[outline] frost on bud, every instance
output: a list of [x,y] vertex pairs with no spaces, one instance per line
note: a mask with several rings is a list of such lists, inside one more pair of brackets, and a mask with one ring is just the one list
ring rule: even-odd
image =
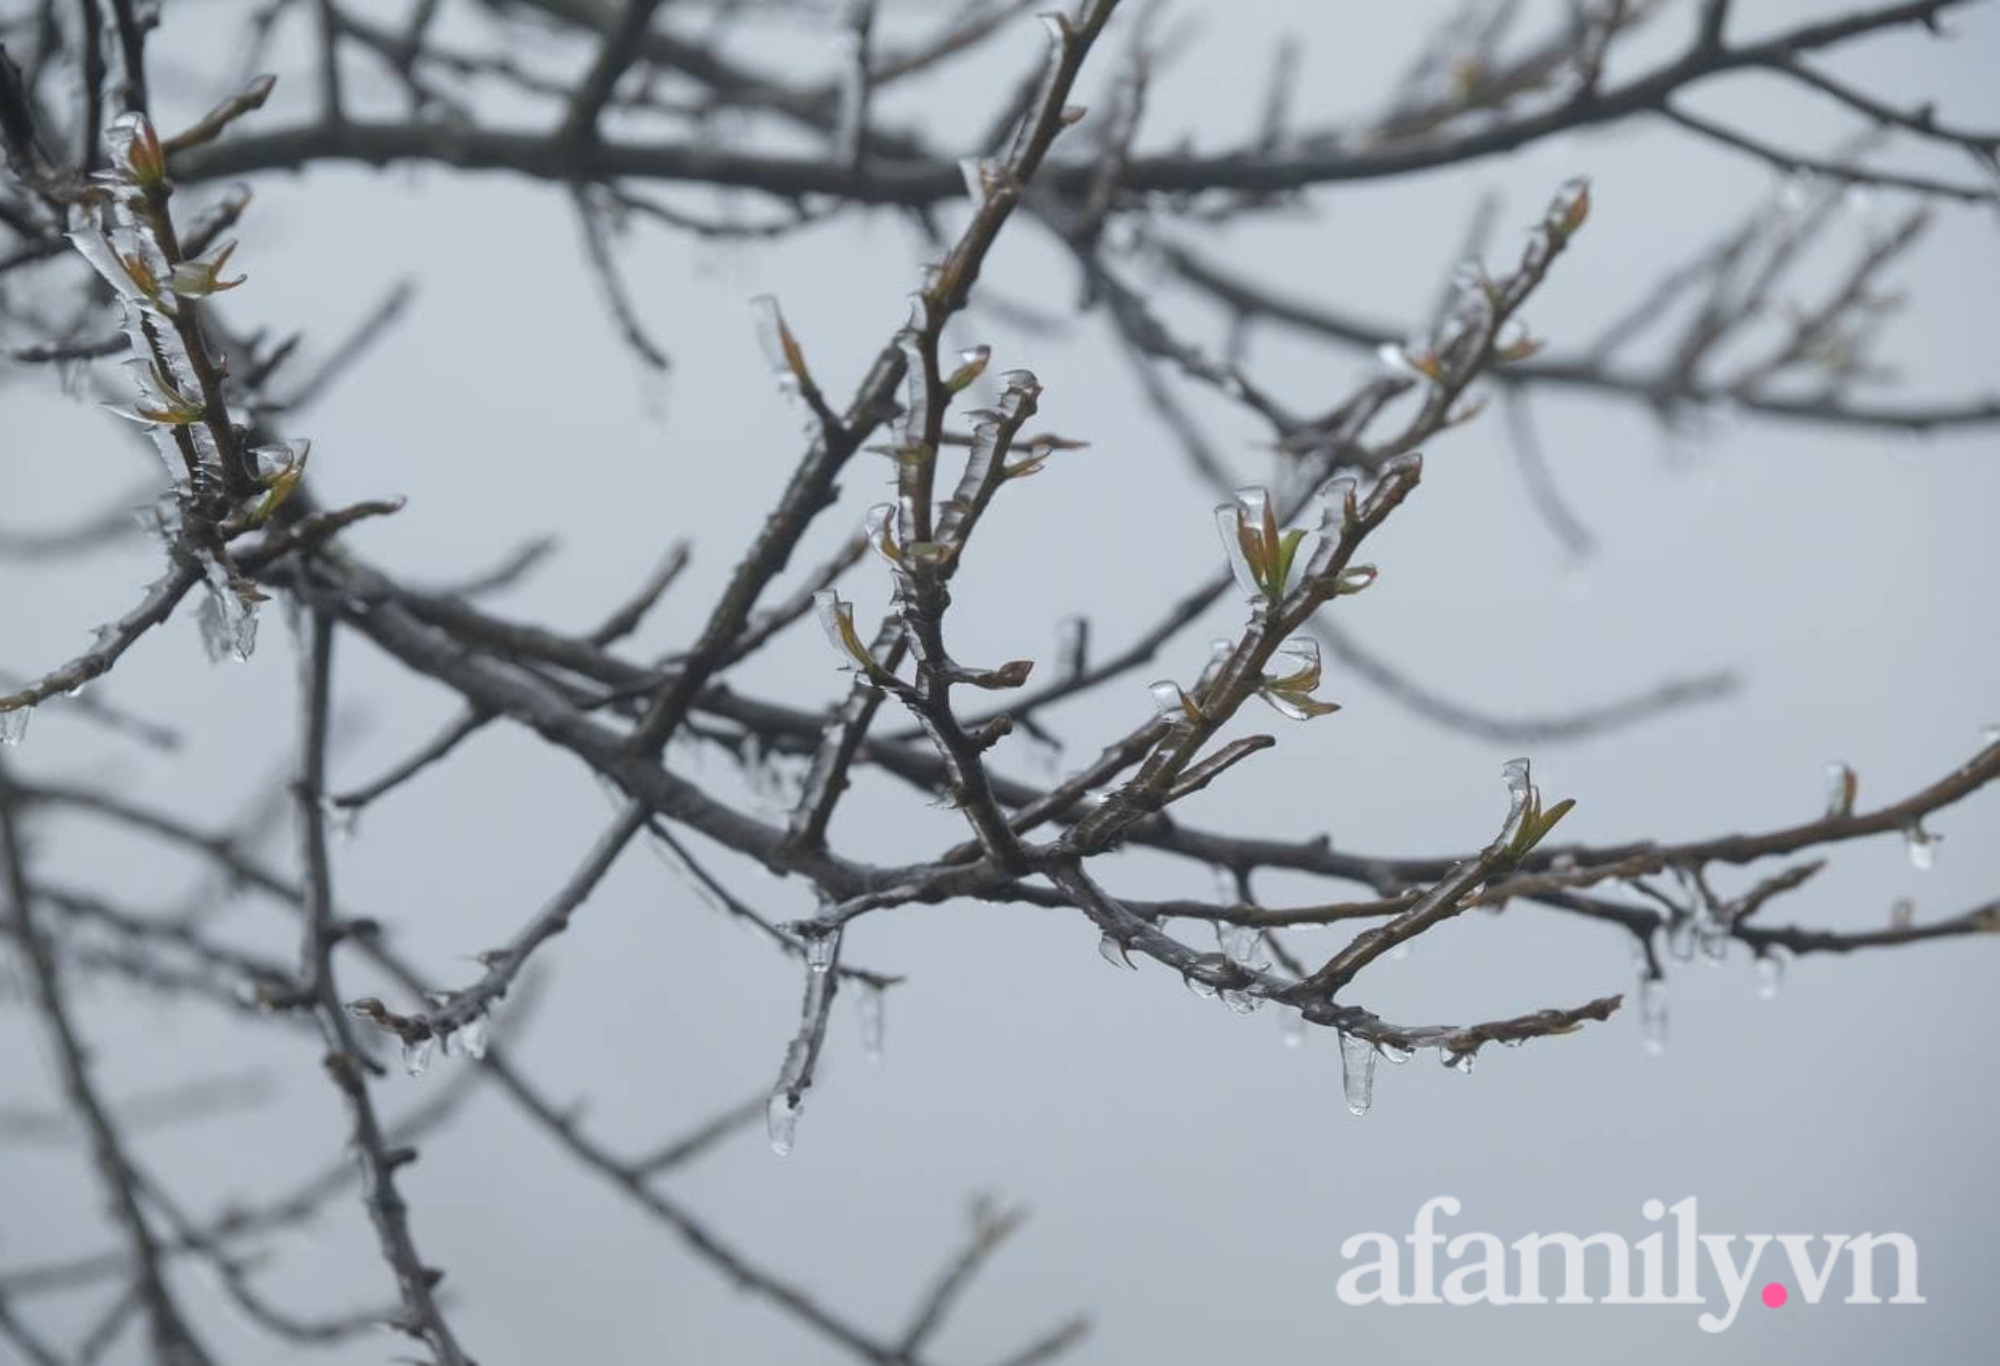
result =
[[286,442],[282,445],[258,447],[250,452],[256,464],[257,477],[267,491],[252,515],[252,525],[263,525],[295,491],[304,473],[311,447],[311,440],[302,438]]
[[1379,572],[1375,566],[1366,564],[1347,567],[1331,577],[1331,590],[1334,596],[1344,596],[1360,593],[1373,584],[1379,576]]
[[1565,799],[1544,811],[1540,791],[1531,781],[1530,762],[1525,758],[1516,758],[1503,765],[1503,773],[1510,796],[1510,809],[1501,839],[1506,843],[1509,857],[1517,862],[1528,855],[1568,813],[1576,805],[1573,798]]
[[975,382],[988,366],[991,355],[990,345],[982,345],[959,352],[960,363],[945,381],[946,390],[953,395],[958,394]]
[[1544,347],[1543,341],[1529,333],[1526,327],[1516,322],[1510,322],[1495,340],[1493,350],[1495,359],[1502,362],[1510,362],[1528,359],[1539,353]]
[[1207,719],[1195,699],[1176,683],[1170,680],[1162,680],[1149,685],[1159,715],[1177,724],[1200,725]]
[[247,277],[240,275],[228,280],[220,279],[220,273],[237,247],[233,240],[221,244],[203,257],[174,264],[169,281],[172,292],[180,298],[199,298],[235,288],[243,283]]
[[874,676],[879,668],[865,644],[861,640],[855,627],[852,604],[840,598],[835,590],[827,589],[815,593],[814,600],[817,616],[831,643],[848,661],[846,667]]
[[1268,492],[1264,488],[1248,487],[1236,490],[1235,501],[1215,507],[1215,517],[1234,576],[1247,599],[1277,603],[1283,597],[1300,546],[1306,535],[1302,529],[1281,530]]
[[903,565],[903,549],[895,536],[896,508],[893,504],[884,503],[872,506],[863,521],[868,541],[877,554],[892,567],[900,569]]
[[1322,667],[1318,643],[1310,638],[1299,638],[1286,643],[1274,658],[1274,663],[1282,662],[1287,671],[1266,675],[1258,693],[1272,707],[1290,719],[1304,721],[1339,710],[1339,705],[1319,700],[1312,696],[1321,681]]
[[774,297],[761,294],[751,301],[755,313],[759,342],[772,369],[779,379],[780,387],[792,395],[813,392],[814,385],[800,345],[788,326]]
[[1566,182],[1560,189],[1547,214],[1545,226],[1555,245],[1562,246],[1587,220],[1591,205],[1589,181],[1582,176]]
[[1437,355],[1430,348],[1413,343],[1403,344],[1388,341],[1377,349],[1377,357],[1387,369],[1400,376],[1423,379],[1440,384],[1443,379],[1443,366]]
[[149,119],[142,111],[128,111],[112,121],[105,135],[113,166],[134,184],[148,190],[159,188],[166,183],[166,157],[160,141]]

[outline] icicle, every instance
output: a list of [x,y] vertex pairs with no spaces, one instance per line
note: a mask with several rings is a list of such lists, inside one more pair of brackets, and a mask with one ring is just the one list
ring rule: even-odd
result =
[[1340,1042],[1344,1097],[1349,1112],[1357,1117],[1365,1115],[1371,1106],[1375,1064],[1377,1055],[1376,1046],[1360,1036],[1340,1031]]
[[1079,614],[1062,618],[1057,624],[1057,648],[1059,663],[1058,667],[1061,680],[1066,682],[1075,680],[1087,670],[1088,620]]
[[257,625],[254,600],[239,589],[228,568],[219,559],[209,558],[204,565],[207,594],[198,610],[204,646],[212,663],[227,657],[239,663],[247,662],[255,648]]
[[870,1063],[880,1063],[882,1059],[885,1029],[885,992],[880,986],[867,982],[862,982],[856,998],[860,1029],[860,1037],[864,1055]]
[[800,1107],[798,1098],[780,1089],[772,1094],[767,1105],[767,1130],[772,1151],[780,1158],[789,1157],[793,1150]]
[[1219,949],[1233,962],[1255,969],[1263,965],[1257,958],[1257,951],[1262,943],[1262,936],[1257,927],[1226,922],[1217,922],[1215,926]]
[[20,745],[24,739],[32,713],[33,707],[23,706],[0,712],[0,744],[11,747]]
[[1665,1055],[1668,1038],[1668,1005],[1665,978],[1647,976],[1641,979],[1639,986],[1640,1021],[1645,1050],[1649,1056],[1659,1057]]
[[1784,972],[1784,961],[1774,952],[1766,951],[1755,958],[1756,990],[1759,998],[1765,1000],[1776,1000],[1780,994]]
[[1935,846],[1939,843],[1942,837],[1925,832],[1920,821],[1913,821],[1904,827],[1906,848],[1911,866],[1915,871],[1930,871],[1934,866],[1936,854]]
[[1101,957],[1115,968],[1122,968],[1136,971],[1136,965],[1132,960],[1125,943],[1106,932],[1100,939],[1098,949]]
[[1218,994],[1223,1004],[1236,1014],[1247,1015],[1255,1012],[1263,1003],[1262,998],[1247,991],[1230,988],[1222,988]]

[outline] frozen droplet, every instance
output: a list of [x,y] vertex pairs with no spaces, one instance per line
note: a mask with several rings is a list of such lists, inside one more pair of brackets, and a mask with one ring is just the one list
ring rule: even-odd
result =
[[1666,937],[1669,954],[1675,961],[1690,962],[1694,956],[1696,941],[1695,918],[1691,915],[1678,915],[1668,924]]
[[1148,686],[1157,710],[1161,716],[1179,725],[1193,725],[1200,715],[1198,706],[1185,690],[1171,680],[1160,680]]
[[1341,1031],[1339,1035],[1344,1097],[1349,1112],[1358,1117],[1366,1114],[1371,1105],[1374,1070],[1377,1054],[1375,1045],[1360,1036]]
[[5,711],[0,711],[0,745],[18,746],[24,739],[32,713],[32,706],[21,706]]
[[1916,906],[1913,899],[1905,897],[1898,899],[1892,904],[1890,918],[1891,927],[1898,931],[1906,931],[1912,927],[1915,921]]
[[1305,1040],[1306,1028],[1303,1016],[1295,1011],[1288,1011],[1281,1016],[1281,1040],[1284,1047],[1293,1050],[1301,1048]]
[[1440,1063],[1449,1069],[1464,1074],[1470,1074],[1473,1070],[1477,1054],[1476,1049],[1456,1050],[1441,1045],[1438,1050]]
[[486,1055],[489,1023],[489,1017],[483,1013],[466,1021],[453,1036],[462,1055],[475,1061],[482,1060]]
[[1376,350],[1377,358],[1384,368],[1400,378],[1420,378],[1420,372],[1410,358],[1409,351],[1403,343],[1390,341],[1381,344]]
[[1098,949],[1101,957],[1114,967],[1136,970],[1136,965],[1133,961],[1125,944],[1111,934],[1107,933],[1100,938]]
[[1257,967],[1256,954],[1262,942],[1261,932],[1253,926],[1218,921],[1215,926],[1219,948],[1230,960],[1246,966]]
[[351,844],[358,838],[362,809],[360,805],[341,806],[333,803],[328,812],[329,822],[338,840],[344,844]]
[[1231,988],[1222,988],[1218,994],[1223,1004],[1236,1014],[1245,1015],[1253,1013],[1262,1006],[1262,999],[1250,992]]
[[770,1096],[767,1106],[767,1131],[772,1151],[780,1158],[789,1157],[793,1150],[800,1107],[799,1099],[788,1091],[780,1090]]
[[864,1055],[873,1064],[882,1061],[885,1029],[885,992],[880,986],[864,982],[856,998],[861,1042]]
[[829,931],[808,931],[805,935],[805,952],[808,966],[814,973],[825,973],[831,968],[837,955],[842,932],[836,928]]
[[421,1077],[426,1072],[435,1053],[436,1039],[434,1035],[426,1035],[420,1038],[404,1040],[401,1047],[401,1061],[406,1074],[413,1078]]
[[1858,777],[1851,767],[1841,762],[1830,762],[1826,766],[1827,813],[1829,817],[1842,818],[1849,816],[1853,813],[1858,787]]
[[1641,979],[1639,985],[1640,1023],[1645,1050],[1649,1056],[1664,1056],[1667,1047],[1669,1018],[1666,982],[1664,978],[1647,976]]
[[1934,867],[1937,846],[1942,837],[1925,832],[1920,822],[1913,822],[1904,828],[1906,848],[1911,866],[1918,871],[1929,871]]
[[1378,1040],[1375,1045],[1376,1052],[1385,1061],[1393,1065],[1399,1066],[1409,1062],[1413,1051],[1385,1040]]
[[1218,992],[1216,986],[1191,971],[1183,971],[1183,983],[1191,993],[1204,1000],[1216,999]]
[[1773,952],[1768,951],[1757,956],[1754,962],[1757,996],[1764,1000],[1776,1000],[1780,994],[1784,972],[1784,961]]

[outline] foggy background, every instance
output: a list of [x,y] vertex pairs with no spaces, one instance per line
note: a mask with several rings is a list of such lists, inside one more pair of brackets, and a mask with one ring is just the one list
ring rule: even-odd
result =
[[[1740,945],[1721,968],[1670,962],[1671,1046],[1646,1057],[1634,1006],[1573,1036],[1483,1052],[1469,1077],[1419,1058],[1378,1072],[1372,1113],[1348,1115],[1331,1035],[1286,1049],[1278,1010],[1239,1017],[1152,965],[1114,973],[1080,913],[959,904],[871,914],[848,932],[844,961],[895,974],[880,1065],[867,1062],[846,992],[788,1160],[753,1125],[666,1185],[751,1260],[874,1329],[896,1331],[964,1234],[966,1202],[981,1191],[1035,1211],[955,1312],[934,1356],[991,1361],[1080,1309],[1096,1322],[1076,1361],[1434,1359],[1475,1350],[1512,1360],[1974,1362],[1997,1334],[1991,989],[2000,949],[1975,940],[1795,961],[1768,1003]],[[1787,825],[1821,812],[1828,761],[1855,766],[1863,810],[1927,784],[1971,755],[2000,711],[1994,432],[1910,438],[1714,413],[1703,430],[1670,435],[1631,402],[1532,394],[1558,484],[1599,545],[1579,563],[1533,513],[1498,408],[1427,447],[1424,485],[1366,548],[1381,581],[1327,609],[1368,648],[1452,699],[1504,717],[1557,713],[1720,667],[1741,674],[1735,695],[1585,743],[1521,747],[1446,733],[1334,667],[1320,693],[1345,709],[1308,725],[1255,718],[1282,742],[1184,805],[1190,823],[1400,856],[1469,852],[1494,837],[1507,807],[1499,765],[1525,749],[1546,798],[1577,797],[1561,842],[1686,838]],[[404,321],[288,434],[313,438],[312,485],[326,503],[406,494],[408,508],[347,538],[358,553],[415,583],[459,580],[546,532],[562,549],[494,610],[575,630],[599,618],[683,535],[696,558],[626,652],[647,659],[689,638],[798,457],[800,423],[759,356],[748,297],[775,294],[828,396],[844,396],[902,319],[929,249],[891,212],[852,212],[771,246],[708,245],[642,225],[618,249],[636,308],[675,366],[651,379],[617,338],[560,187],[436,169],[320,166],[256,181],[225,317],[331,344],[402,277],[419,287]],[[1221,560],[1205,486],[1155,419],[1059,243],[1017,216],[982,277],[997,297],[1066,320],[1049,334],[977,306],[946,335],[1042,378],[1042,426],[1091,442],[1000,497],[954,587],[954,650],[970,663],[1054,657],[1058,620],[1082,612],[1110,651]],[[824,1361],[836,1351],[727,1281],[484,1091],[403,1176],[419,1248],[443,1268],[452,1325],[481,1362]],[[1427,318],[1481,192],[1505,196],[1489,260],[1505,265],[1564,178],[1592,177],[1594,213],[1525,318],[1560,354],[1775,189],[1767,170],[1639,120],[1444,172],[1312,191],[1308,208],[1188,241],[1269,285],[1415,328]],[[496,1015],[492,1036],[614,1152],[637,1153],[768,1087],[796,1024],[800,972],[635,846],[539,964],[534,1010]],[[1846,1273],[1810,1307],[1774,1248],[1728,1333],[1701,1333],[1695,1307],[1346,1308],[1333,1297],[1343,1239],[1372,1230],[1402,1238],[1424,1199],[1464,1201],[1443,1232],[1648,1234],[1641,1203],[1697,1196],[1705,1234],[1906,1232],[1919,1245],[1925,1306],[1844,1307]],[[448,987],[558,888],[615,808],[580,767],[505,723],[366,812],[335,858],[337,896]],[[339,1155],[346,1127],[314,1034],[95,978],[76,997],[105,1093],[121,1097],[192,1077],[258,1078],[258,1102],[143,1134],[136,1155],[196,1213],[277,1190]],[[295,646],[273,602],[249,666],[209,666],[191,619],[154,631],[95,693],[183,730],[179,754],[148,751],[47,704],[8,761],[28,776],[96,781],[222,826],[295,751]],[[1255,126],[1274,44],[1301,45],[1300,119],[1373,110],[1442,6],[1266,4],[1174,6],[1199,34],[1157,77],[1141,147],[1224,148]],[[1632,942],[1624,932],[1523,905],[1458,918],[1360,978],[1352,998],[1399,1022],[1476,1021],[1632,989]],[[1908,400],[1991,392],[2000,288],[1994,212],[1947,208],[1895,279],[1910,300],[1883,336]],[[62,525],[136,489],[158,464],[124,426],[36,371],[0,387],[0,514],[9,528]],[[1837,848],[1820,878],[1761,912],[1767,922],[1874,928],[1907,896],[1923,920],[1957,913],[2000,887],[2000,794],[1989,789],[1935,817],[1937,867],[1918,873],[1895,837]],[[113,554],[0,570],[0,667],[32,675],[69,657],[160,568],[138,533]],[[1906,34],[1838,53],[1827,66],[1901,106],[1929,97],[1960,124],[2000,123],[2000,5],[1951,13],[1948,42]],[[0,1271],[114,1243],[81,1144],[0,1147]],[[361,784],[429,738],[462,704],[343,632],[335,648],[342,731],[331,787]],[[302,1313],[393,1300],[358,1200],[345,1196],[304,1232],[278,1236],[260,1286]],[[191,864],[90,822],[37,818],[36,867],[147,907],[182,896]],[[1041,30],[1025,19],[986,53],[887,99],[881,120],[971,131],[1040,53]],[[243,8],[169,4],[153,67],[164,128],[221,95]],[[1234,601],[1140,672],[1052,714],[1073,767],[1147,712],[1149,678],[1191,681]],[[920,858],[963,836],[960,817],[864,776],[832,838],[877,861]],[[1853,128],[1831,105],[1749,76],[1704,84],[1693,107],[1818,152]],[[1266,331],[1246,368],[1298,411],[1332,407],[1379,362]],[[843,695],[837,658],[807,621],[730,681],[801,707]],[[12,992],[0,1018],[0,1104],[59,1109],[41,1025]],[[285,1359],[188,1264],[177,1274],[225,1361]],[[814,565],[886,491],[886,462],[859,458],[793,569]],[[836,14],[809,10],[754,51],[776,71],[832,70]],[[1142,852],[1118,857],[1107,884],[1132,896],[1212,895],[1208,871]],[[287,21],[268,129],[313,116],[298,13]],[[1270,456],[1251,425],[1196,399],[1244,482],[1267,479]],[[221,921],[238,942],[294,954],[292,919],[252,897]],[[772,919],[809,913],[808,889],[725,863]],[[393,1116],[469,1064],[443,1059],[375,1089]],[[1135,15],[1122,15],[1092,61],[1081,102],[1100,108]],[[25,1306],[33,1322],[79,1329],[110,1287]],[[888,601],[887,572],[867,560],[840,585],[867,621]],[[1218,350],[1224,321],[1163,291],[1166,316]],[[375,1364],[419,1350],[385,1334],[318,1358]],[[1841,5],[1739,4],[1750,33]],[[1005,741],[993,762],[1011,775],[1046,772],[1032,742]],[[677,749],[676,765],[734,794],[728,764]],[[1901,204],[1855,201],[1847,248]],[[392,98],[354,64],[349,89],[366,110]],[[1905,164],[1966,177],[1970,168],[1916,146]],[[1312,884],[1264,874],[1259,896],[1282,903]],[[1289,942],[1321,958],[1342,938],[1300,931]],[[1776,869],[1716,870],[1725,895]],[[1794,1287],[1783,1311],[1756,1303],[1766,1279]],[[349,960],[342,995],[377,989]],[[288,821],[266,851],[290,867]]]

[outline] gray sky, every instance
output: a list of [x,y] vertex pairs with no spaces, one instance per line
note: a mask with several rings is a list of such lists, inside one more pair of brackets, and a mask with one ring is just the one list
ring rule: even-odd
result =
[[[1152,967],[1114,974],[1080,915],[956,904],[871,916],[848,937],[848,960],[910,977],[888,997],[886,1057],[865,1061],[850,1002],[840,1002],[825,1068],[784,1162],[752,1131],[699,1162],[670,1188],[750,1255],[872,1327],[893,1328],[958,1239],[973,1192],[1031,1204],[1035,1217],[979,1281],[940,1343],[947,1361],[990,1360],[1076,1309],[1097,1321],[1082,1361],[1172,1361],[1500,1352],[1503,1359],[1973,1361],[1995,1332],[1989,947],[1976,941],[1792,963],[1778,1001],[1759,1001],[1749,960],[1670,965],[1671,1047],[1647,1058],[1634,1012],[1449,1073],[1430,1054],[1378,1074],[1373,1112],[1349,1117],[1330,1036],[1287,1050],[1275,1011],[1240,1018]],[[1818,814],[1829,759],[1856,767],[1864,805],[1918,788],[1971,754],[2000,709],[2000,653],[1991,622],[2000,436],[1905,439],[1719,416],[1708,436],[1669,438],[1628,404],[1538,398],[1536,416],[1561,488],[1600,546],[1576,564],[1531,512],[1498,410],[1430,447],[1423,488],[1368,547],[1381,582],[1331,609],[1369,647],[1452,698],[1506,715],[1557,711],[1717,667],[1741,672],[1738,694],[1625,734],[1531,752],[1544,794],[1579,799],[1562,836],[1592,842],[1769,828]],[[889,215],[850,216],[775,247],[715,248],[643,229],[620,254],[641,315],[676,363],[663,385],[644,379],[603,311],[561,194],[492,177],[336,168],[257,184],[232,318],[335,337],[400,277],[419,282],[411,315],[300,427],[326,500],[407,494],[408,509],[353,536],[359,551],[412,579],[450,579],[548,531],[563,549],[504,609],[570,627],[596,618],[680,535],[697,537],[696,561],[639,640],[650,651],[686,637],[797,456],[799,416],[772,390],[745,299],[776,294],[827,391],[842,394],[900,319],[923,248]],[[409,1174],[418,1240],[449,1276],[454,1326],[483,1362],[821,1361],[830,1351],[724,1281],[485,1096]],[[1637,125],[1418,180],[1317,192],[1303,212],[1207,244],[1258,279],[1397,321],[1424,317],[1480,192],[1503,194],[1498,258],[1566,176],[1593,177],[1594,216],[1528,317],[1561,350],[1771,188],[1763,172]],[[633,851],[556,945],[533,1021],[493,1028],[612,1147],[635,1152],[768,1085],[797,1018],[795,967],[700,902],[657,858]],[[1041,375],[1046,425],[1091,442],[1002,499],[955,588],[955,643],[967,659],[1050,658],[1059,617],[1088,612],[1108,649],[1219,560],[1206,490],[1155,421],[1095,315],[1043,337],[976,310],[955,333]],[[1908,1233],[1919,1245],[1925,1306],[1748,1305],[1727,1333],[1701,1333],[1694,1307],[1346,1308],[1332,1296],[1349,1235],[1407,1232],[1419,1204],[1441,1194],[1465,1203],[1444,1231],[1650,1233],[1641,1203],[1698,1196],[1704,1233]],[[613,807],[575,765],[499,729],[366,815],[336,865],[341,896],[450,985],[561,883]],[[1336,671],[1321,692],[1344,705],[1187,804],[1188,820],[1399,855],[1470,851],[1498,830],[1509,747],[1442,732]],[[251,1038],[235,1019],[105,986],[86,995],[85,1024],[113,1093],[187,1075],[265,1071],[274,1102],[147,1138],[141,1153],[196,1208],[272,1190],[334,1156],[339,1113],[305,1032]],[[101,693],[186,728],[186,753],[146,753],[45,708],[15,759],[30,774],[88,776],[222,819],[292,752],[292,645],[274,609],[249,667],[209,667],[190,622],[155,633]],[[1264,59],[1280,33],[1299,35],[1304,114],[1363,108],[1434,9],[1183,4],[1201,44],[1160,83],[1151,141],[1217,147],[1253,121]],[[1631,944],[1620,932],[1525,907],[1462,917],[1362,977],[1356,998],[1391,1019],[1472,1021],[1630,989]],[[1993,213],[1951,210],[1897,277],[1911,304],[1886,335],[1910,396],[1990,391],[2000,288]],[[1925,918],[1955,914],[2000,886],[2000,794],[1985,792],[1939,816],[1937,867],[1919,874],[1893,838],[1840,849],[1818,881],[1765,914],[1829,928],[1882,925],[1901,896]],[[0,388],[6,524],[53,525],[136,485],[138,448],[100,411],[50,394],[45,380]],[[65,657],[157,568],[138,539],[117,553],[37,571],[8,566],[0,665],[26,673]],[[1897,38],[1840,60],[1843,74],[1982,126],[1999,122],[2000,6],[1952,18],[1950,45]],[[90,1173],[76,1151],[18,1148],[0,1155],[0,1269],[106,1243]],[[369,779],[457,712],[455,701],[343,638],[338,681],[356,716],[334,785]],[[280,1249],[265,1282],[294,1303],[339,1307],[392,1293],[358,1209],[349,1204]],[[961,835],[959,819],[868,779],[834,831],[873,859],[916,858]],[[53,822],[37,832],[45,867],[142,899],[182,867],[153,849]],[[1059,248],[1025,221],[1012,228],[985,279],[1005,299],[1068,314],[1077,283]],[[1332,406],[1374,361],[1265,337],[1251,370],[1301,408]],[[822,638],[800,630],[740,681],[806,705],[845,685]],[[1742,81],[1708,106],[1826,146],[1841,130],[1816,105]],[[1150,706],[1140,678],[1060,714],[1074,764]],[[1132,895],[1209,895],[1207,871],[1135,855],[1109,880]],[[833,543],[886,488],[864,464],[806,554]],[[779,920],[810,910],[806,890],[748,871],[736,884]],[[1170,649],[1156,674],[1189,682],[1232,607]],[[1252,429],[1217,412],[1216,434],[1247,481],[1266,469]],[[253,905],[231,913],[245,940],[290,952],[285,918]],[[379,1088],[393,1110],[446,1083],[455,1059]],[[32,1018],[0,1012],[0,1057],[37,1057]],[[865,616],[887,601],[887,575],[865,566],[844,587]],[[46,1067],[0,1072],[0,1101],[42,1098]],[[168,16],[184,40],[235,19],[213,4]],[[322,1358],[374,1364],[405,1350],[385,1336]],[[1827,7],[1743,4],[1753,29]],[[954,76],[954,91],[1005,88],[998,61]],[[240,1324],[217,1333],[227,1357],[263,1360]],[[274,127],[306,109],[303,81],[272,102]],[[1032,748],[1000,749],[1007,772],[1036,774]],[[1258,890],[1275,902],[1306,887],[1271,877]]]

